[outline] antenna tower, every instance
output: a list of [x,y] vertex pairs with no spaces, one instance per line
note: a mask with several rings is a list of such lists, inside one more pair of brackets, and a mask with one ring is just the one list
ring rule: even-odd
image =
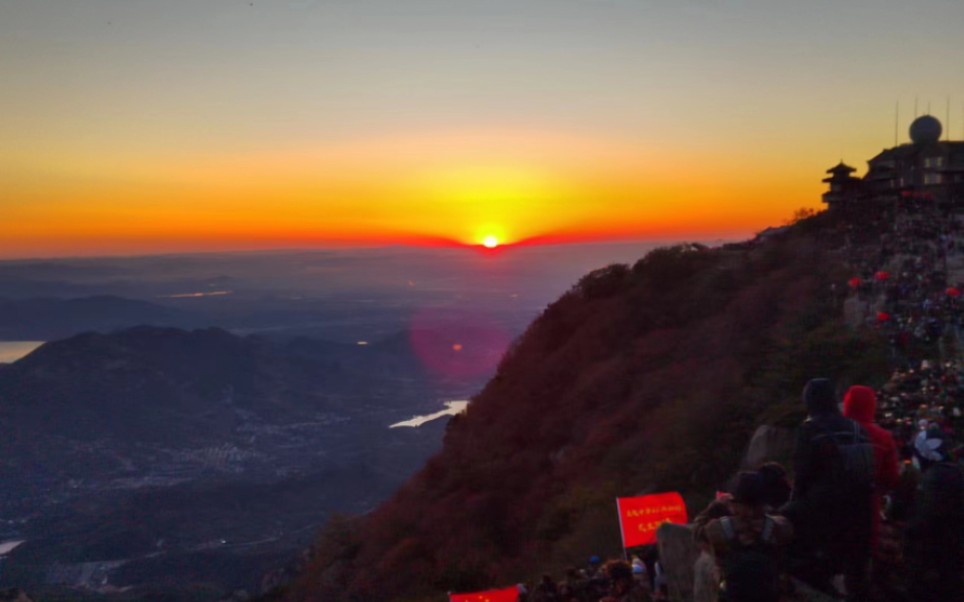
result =
[[894,134],[894,146],[896,147],[898,144],[899,115],[899,99],[895,104],[895,111]]
[[947,96],[946,105],[946,109],[945,140],[948,141],[950,140],[950,130],[951,126],[950,119],[950,98],[951,97]]

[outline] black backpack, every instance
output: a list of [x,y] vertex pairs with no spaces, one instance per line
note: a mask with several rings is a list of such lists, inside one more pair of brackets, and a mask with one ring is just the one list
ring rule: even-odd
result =
[[780,597],[780,573],[778,556],[773,540],[774,520],[767,515],[759,538],[751,544],[741,543],[730,516],[719,519],[727,542],[729,551],[724,558],[721,566],[723,577],[720,593],[720,600],[727,602],[777,602]]
[[875,466],[874,447],[862,427],[854,421],[850,420],[850,428],[845,430],[826,432],[816,437],[815,441],[826,438],[833,442],[836,450],[836,456],[833,469],[834,480],[841,485],[841,491],[868,491],[873,489],[875,478]]

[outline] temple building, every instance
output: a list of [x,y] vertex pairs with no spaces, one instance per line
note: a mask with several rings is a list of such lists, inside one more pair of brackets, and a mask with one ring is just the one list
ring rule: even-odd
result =
[[928,114],[914,119],[909,131],[911,142],[884,150],[869,160],[867,172],[861,179],[852,175],[856,170],[842,162],[826,171],[831,175],[822,181],[829,184],[829,190],[823,194],[823,201],[832,209],[867,204],[894,204],[902,200],[919,200],[947,206],[964,206],[964,141],[941,141],[942,126],[939,120]]

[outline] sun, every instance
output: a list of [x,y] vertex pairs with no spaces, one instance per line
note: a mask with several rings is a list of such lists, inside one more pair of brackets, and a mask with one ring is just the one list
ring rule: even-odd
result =
[[499,240],[493,235],[488,235],[483,238],[482,243],[483,246],[490,249],[496,248],[499,244]]

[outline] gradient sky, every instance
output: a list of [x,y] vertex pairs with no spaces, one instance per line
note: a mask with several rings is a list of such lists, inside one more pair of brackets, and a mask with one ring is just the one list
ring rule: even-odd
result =
[[858,1],[434,0],[0,0],[0,258],[13,257],[382,243],[476,243],[489,234],[506,241],[743,236],[786,220],[799,207],[818,207],[824,170],[842,158],[863,172],[866,159],[894,142],[894,103],[900,100],[900,141],[917,105],[944,120],[950,97],[952,138],[964,138],[963,1]]

